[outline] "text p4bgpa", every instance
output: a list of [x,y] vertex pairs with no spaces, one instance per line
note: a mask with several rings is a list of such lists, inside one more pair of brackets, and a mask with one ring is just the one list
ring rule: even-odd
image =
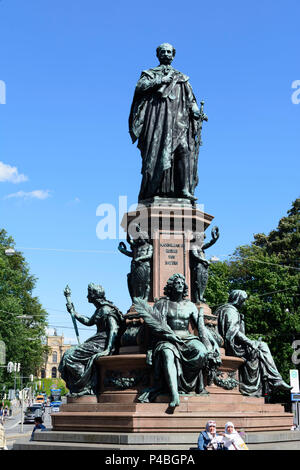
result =
[[196,465],[192,455],[184,454],[150,454],[141,457],[139,456],[121,456],[113,454],[111,456],[107,456],[103,462],[107,465],[126,465],[131,468],[135,468],[139,465],[147,464],[152,465],[152,464],[171,465],[189,465],[187,464]]

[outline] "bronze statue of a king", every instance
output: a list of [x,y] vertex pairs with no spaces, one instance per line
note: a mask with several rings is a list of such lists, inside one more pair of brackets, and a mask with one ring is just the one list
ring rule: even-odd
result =
[[207,120],[207,116],[203,113],[203,102],[199,110],[190,82],[189,77],[173,68],[171,64],[175,55],[175,48],[167,42],[157,47],[157,56],[160,63],[157,67],[143,71],[136,87],[129,117],[129,130],[133,143],[138,140],[138,145],[142,158],[142,181],[139,196],[139,202],[156,196],[180,198],[195,200],[194,191],[198,181],[197,171],[199,146],[201,145],[201,135],[202,121]]

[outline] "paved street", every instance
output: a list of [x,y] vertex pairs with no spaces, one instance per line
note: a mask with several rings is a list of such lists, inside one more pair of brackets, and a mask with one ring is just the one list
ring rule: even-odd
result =
[[[7,441],[7,446],[9,450],[11,450],[14,442],[18,439],[28,437],[29,441],[31,434],[34,427],[34,423],[27,424],[23,424],[23,432],[21,426],[21,407],[14,408],[12,416],[5,419],[4,423],[4,427]],[[51,429],[51,424],[50,407],[46,407],[44,417],[44,425],[49,429]]]

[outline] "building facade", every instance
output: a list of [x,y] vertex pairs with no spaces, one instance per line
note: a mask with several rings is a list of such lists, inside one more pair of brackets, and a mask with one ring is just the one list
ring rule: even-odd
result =
[[46,337],[46,344],[49,348],[49,353],[45,360],[44,366],[41,369],[39,378],[43,379],[44,378],[60,378],[60,375],[58,371],[58,367],[61,359],[65,351],[69,349],[73,345],[64,343],[64,336],[58,336],[55,330],[54,335],[50,337],[50,335]]

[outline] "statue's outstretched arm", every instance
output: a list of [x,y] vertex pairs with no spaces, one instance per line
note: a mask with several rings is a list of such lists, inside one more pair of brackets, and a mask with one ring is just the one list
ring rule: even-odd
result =
[[95,324],[94,317],[94,315],[91,317],[90,318],[80,314],[76,312],[74,312],[74,315],[77,320],[81,323],[86,326],[91,326]]
[[208,243],[203,246],[203,250],[205,250],[215,244],[217,240],[218,240],[220,235],[219,232],[219,228],[214,226],[211,232],[212,238]]
[[133,253],[132,251],[128,251],[124,242],[120,242],[118,246],[118,250],[122,253],[129,257],[133,257]]

